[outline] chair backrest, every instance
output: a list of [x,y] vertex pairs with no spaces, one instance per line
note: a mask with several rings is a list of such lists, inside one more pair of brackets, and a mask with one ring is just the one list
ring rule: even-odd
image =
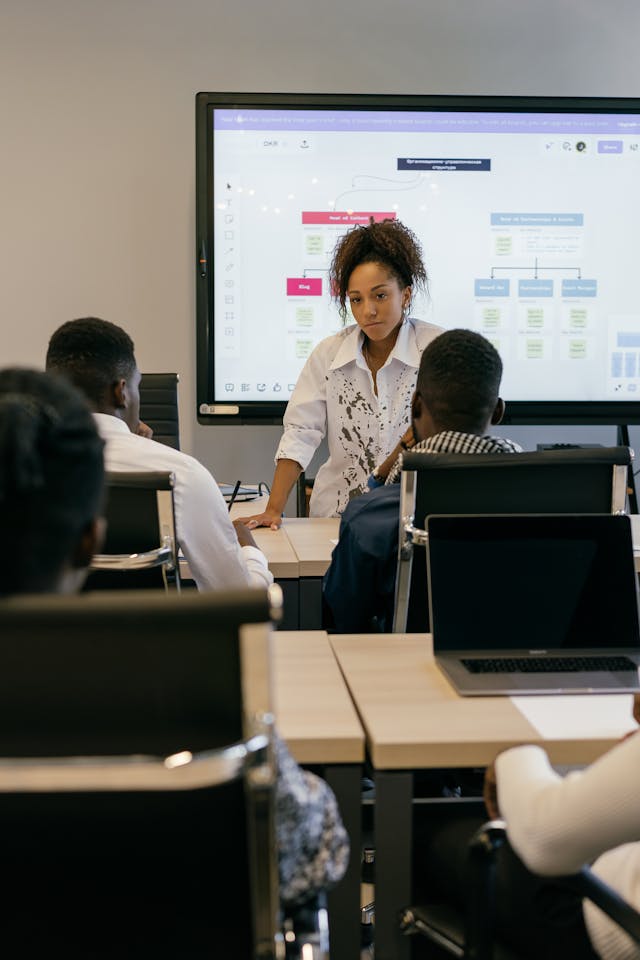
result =
[[94,557],[85,589],[89,591],[99,589],[150,588],[179,589],[180,585],[173,497],[174,475],[169,472],[146,471],[142,472],[107,472],[106,477],[106,500],[105,513],[107,521],[106,539],[102,552]]
[[25,955],[38,955],[37,946],[69,956],[274,956],[278,908],[273,826],[273,783],[270,739],[269,624],[275,590],[166,596],[145,592],[60,598],[23,598],[0,603],[0,812],[7,841],[3,846],[5,873],[12,878],[11,891],[0,907],[3,923],[18,932]]
[[626,511],[627,473],[633,458],[633,451],[626,447],[538,451],[513,454],[444,454],[410,453],[404,455],[401,483],[399,543],[393,632],[429,630],[425,551],[413,548],[424,541],[425,518],[430,514],[541,513],[613,513]]
[[178,391],[179,375],[175,373],[142,373],[140,385],[140,419],[154,429],[153,439],[176,449],[180,449],[179,418],[178,407]]

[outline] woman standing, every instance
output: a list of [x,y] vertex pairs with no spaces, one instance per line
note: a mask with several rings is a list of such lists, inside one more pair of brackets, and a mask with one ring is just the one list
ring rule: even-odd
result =
[[377,464],[411,445],[409,410],[422,350],[441,330],[435,326],[409,317],[413,291],[428,285],[419,242],[411,230],[398,221],[387,220],[351,230],[341,238],[335,249],[329,279],[342,319],[346,321],[348,301],[356,323],[323,340],[313,351],[301,373],[284,416],[284,432],[276,454],[276,470],[266,511],[245,521],[250,526],[279,526],[286,501],[301,471],[307,467],[324,436],[328,437],[329,457],[317,472],[310,504],[310,516],[327,517],[340,515],[351,498],[367,490],[367,481]]

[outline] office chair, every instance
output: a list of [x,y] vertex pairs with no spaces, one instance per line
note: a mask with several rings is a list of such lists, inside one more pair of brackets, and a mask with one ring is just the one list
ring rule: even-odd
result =
[[179,375],[175,373],[143,373],[141,379],[139,390],[140,394],[140,419],[153,428],[153,439],[179,450],[180,446],[179,418],[178,409],[178,391]]
[[280,923],[273,815],[274,780],[269,648],[270,622],[280,614],[281,595],[278,587],[269,591],[249,590],[175,596],[145,592],[11,599],[0,603],[0,815],[3,826],[3,867],[5,890],[0,908],[4,935],[24,956],[107,957],[191,957],[278,958],[285,955]]
[[[503,821],[490,821],[481,827],[472,838],[469,845],[468,857],[470,894],[465,912],[449,904],[433,904],[425,906],[409,906],[401,915],[400,926],[403,934],[423,936],[438,951],[433,956],[453,956],[462,960],[522,960],[513,947],[502,942],[496,932],[496,854],[507,838]],[[640,914],[613,889],[597,877],[587,865],[577,875],[552,879],[582,897],[590,900],[627,932],[634,942],[640,947]]]
[[147,471],[143,472],[107,472],[106,477],[106,507],[107,531],[103,552],[94,556],[85,590],[136,588],[140,589],[158,587],[168,590],[180,590],[173,497],[174,475],[168,472]]
[[399,541],[396,576],[393,632],[423,632],[429,629],[426,589],[425,530],[427,516],[432,514],[535,513],[617,513],[626,511],[627,471],[634,452],[628,447],[608,448],[554,450],[507,454],[484,454],[480,455],[411,453],[404,454],[401,479]]

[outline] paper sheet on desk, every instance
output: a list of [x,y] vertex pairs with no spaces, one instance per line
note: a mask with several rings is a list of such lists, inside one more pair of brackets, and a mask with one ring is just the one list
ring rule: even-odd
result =
[[594,735],[606,738],[622,736],[637,727],[632,717],[632,694],[608,695],[539,696],[512,697],[511,701],[540,734],[545,739],[567,738]]

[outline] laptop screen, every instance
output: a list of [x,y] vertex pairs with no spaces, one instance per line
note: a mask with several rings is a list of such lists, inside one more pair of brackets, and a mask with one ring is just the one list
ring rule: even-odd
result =
[[435,653],[456,650],[570,649],[575,648],[639,647],[637,584],[630,521],[626,516],[596,515],[524,515],[518,516],[432,516],[427,518],[429,599]]

